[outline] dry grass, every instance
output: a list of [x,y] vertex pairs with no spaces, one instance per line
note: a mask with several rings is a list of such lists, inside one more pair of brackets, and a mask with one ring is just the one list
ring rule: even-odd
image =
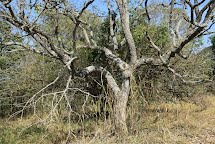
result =
[[[167,102],[153,103],[144,106],[136,111],[131,106],[128,110],[129,115],[128,120],[128,124],[130,131],[130,135],[122,140],[118,139],[112,135],[110,131],[111,127],[111,120],[99,121],[89,120],[69,125],[65,124],[60,121],[45,124],[32,125],[39,120],[33,116],[22,120],[18,119],[6,122],[4,120],[0,120],[0,144],[13,143],[20,143],[24,144],[31,143],[65,143],[69,141],[69,143],[92,144],[99,144],[126,143],[134,144],[147,143],[151,144],[156,143],[164,143],[173,144],[177,143],[182,144],[186,144],[191,143],[196,144],[205,143],[203,144],[215,143],[215,96],[200,96],[202,97],[197,97],[190,102],[182,102],[178,101],[172,102]],[[70,135],[68,135],[69,129],[70,131]]]

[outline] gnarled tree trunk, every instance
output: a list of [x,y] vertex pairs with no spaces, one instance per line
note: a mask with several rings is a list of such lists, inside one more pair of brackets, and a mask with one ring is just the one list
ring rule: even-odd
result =
[[127,115],[126,111],[128,99],[129,94],[123,91],[120,91],[118,95],[115,95],[114,100],[114,123],[115,131],[116,135],[127,135],[128,133],[128,131],[126,121]]
[[114,121],[115,131],[116,135],[125,136],[129,133],[128,132],[126,121],[127,115],[126,109],[127,111],[127,106],[128,98],[130,90],[130,77],[131,71],[127,69],[123,73],[124,80],[122,81],[121,90],[117,93],[115,94],[114,99]]

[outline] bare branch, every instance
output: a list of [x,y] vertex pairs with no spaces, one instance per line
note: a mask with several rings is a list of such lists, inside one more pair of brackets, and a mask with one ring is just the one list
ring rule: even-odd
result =
[[92,65],[93,66],[89,66],[84,69],[80,72],[80,76],[82,76],[82,77],[90,74],[91,73],[98,71],[102,73],[105,77],[106,78],[108,83],[112,89],[114,93],[114,94],[118,95],[121,90],[120,89],[118,85],[113,77],[110,72],[105,69],[101,67],[97,67]]
[[10,5],[5,5],[6,8],[10,11],[11,17],[3,17],[6,21],[10,23],[16,27],[24,31],[28,34],[32,36],[41,46],[45,49],[54,57],[61,60],[64,64],[69,64],[67,63],[72,60],[71,55],[68,55],[68,53],[64,51],[66,50],[61,50],[54,45],[50,36],[44,32],[39,30],[35,25],[32,25],[26,21],[22,20],[23,21],[18,21],[17,18],[14,13]]
[[115,32],[114,32],[116,28],[116,14],[112,9],[110,2],[110,0],[107,0],[108,8],[109,17],[110,27],[110,35],[114,48],[114,50],[117,50],[118,48],[118,44]]
[[81,18],[80,17],[83,13],[88,7],[88,6],[94,2],[94,0],[90,0],[86,3],[85,3],[82,9],[79,13],[77,17],[75,18],[77,19]]
[[208,28],[201,32],[198,36],[199,37],[203,35],[209,35],[214,33],[212,30],[211,32],[209,31],[212,27],[213,25],[214,27],[215,21],[213,22],[212,22]]
[[200,2],[197,1],[199,0],[194,0],[194,4],[193,7],[195,10],[196,17],[199,13],[199,11],[200,11],[198,6],[205,2],[205,0],[203,0]]
[[[24,106],[21,110],[16,112],[9,116],[11,117],[7,118],[9,119],[21,113],[21,119],[23,115],[25,109],[30,106],[33,101],[34,101],[38,94],[39,94],[45,90],[49,87],[57,82],[59,78],[59,74],[57,78],[56,76],[56,79],[44,87],[36,93],[26,102]],[[61,70],[59,73],[60,75]]]
[[76,33],[81,21],[79,20],[84,11],[86,10],[88,6],[94,2],[94,0],[89,0],[84,6],[79,13],[74,19],[72,18],[74,22],[75,20],[75,26],[73,30],[73,47],[76,51],[76,41],[77,43],[76,37]]
[[95,49],[101,51],[103,51],[107,58],[108,58],[117,64],[122,71],[126,70],[128,68],[128,64],[125,62],[120,58],[114,54],[113,55],[112,51],[105,47],[93,46],[82,46],[79,48],[86,48]]
[[122,26],[125,36],[127,42],[128,42],[130,54],[131,56],[131,64],[135,64],[135,63],[137,59],[137,55],[135,43],[133,37],[131,33],[129,21],[129,17],[128,4],[127,0],[116,0],[118,6],[118,10],[119,8],[121,18]]
[[[211,9],[215,9],[213,8],[215,7],[212,8],[212,7],[215,2],[214,0],[210,0],[201,10],[197,16],[196,20],[198,24],[202,19],[203,13],[209,8],[211,7]],[[207,14],[209,12],[208,10]]]
[[[50,57],[54,58],[52,57],[54,56],[49,55],[46,53],[42,51],[36,50],[38,49],[31,48],[28,46],[21,43],[15,42],[7,42],[3,43],[0,43],[0,45],[7,46],[15,46],[25,48],[21,50],[24,50],[31,51],[37,54],[44,55]],[[19,50],[18,48],[17,50]]]
[[150,64],[156,66],[163,65],[162,61],[160,59],[156,59],[151,57],[147,58],[149,57],[143,57],[139,59],[138,59],[134,67],[135,69],[141,66],[141,65],[145,65]]
[[148,0],[146,0],[145,3],[145,9],[148,20],[150,23],[150,18],[148,10]]
[[[185,78],[190,77],[188,78],[193,78],[190,76],[186,76],[188,75],[184,76],[178,73],[172,68],[169,66],[167,66],[168,70],[170,71],[176,76],[181,79],[183,83],[195,84],[200,83],[209,82],[213,82],[213,80],[203,79],[198,78],[198,80],[185,80]],[[195,79],[197,79],[196,76]]]
[[[172,30],[170,31],[170,35],[172,38],[173,43],[173,47],[168,50],[163,56],[167,62],[172,58],[170,57],[175,57],[175,54],[177,54],[183,58],[183,57],[180,53],[180,52],[185,46],[187,44],[195,38],[205,34],[204,33],[208,30],[205,31],[205,30],[208,25],[212,20],[213,15],[212,15],[215,8],[215,7],[212,6],[215,2],[214,0],[211,0],[203,7],[199,13],[196,18],[193,15],[191,16],[191,21],[189,21],[189,22],[191,26],[188,33],[183,37],[185,38],[177,37],[176,38],[180,26],[178,26],[176,27],[176,31]],[[204,2],[205,1],[202,1],[194,6],[195,5],[192,5],[190,1],[186,1],[186,2],[192,9],[196,8],[197,10],[197,6],[198,6]],[[205,12],[206,12],[205,16],[201,15]],[[209,29],[211,28],[209,25]],[[193,13],[192,10],[191,13]],[[193,19],[192,17],[193,16]]]

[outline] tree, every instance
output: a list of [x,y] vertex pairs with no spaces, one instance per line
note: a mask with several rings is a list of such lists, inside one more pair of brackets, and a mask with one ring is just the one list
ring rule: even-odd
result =
[[[137,15],[133,22],[130,21],[131,14],[129,0],[124,0],[106,1],[109,21],[109,40],[105,40],[106,44],[102,44],[98,43],[98,38],[96,34],[98,29],[91,23],[97,18],[98,12],[86,18],[88,12],[93,13],[90,9],[95,0],[86,1],[81,9],[76,7],[70,3],[60,0],[52,1],[48,0],[42,1],[6,0],[1,0],[0,14],[0,18],[4,21],[12,25],[21,31],[21,34],[26,35],[30,43],[24,42],[22,43],[14,41],[5,42],[1,45],[22,47],[35,53],[40,54],[57,59],[66,67],[70,74],[64,94],[66,93],[70,84],[72,78],[77,77],[87,77],[87,75],[94,73],[100,73],[106,80],[114,95],[114,117],[115,133],[126,135],[128,131],[126,124],[126,109],[132,81],[137,69],[143,65],[158,66],[162,66],[174,74],[185,82],[189,82],[186,76],[181,75],[172,68],[173,59],[177,56],[186,59],[183,51],[187,44],[196,38],[207,33],[214,24],[214,18],[215,0],[208,1],[188,0],[183,1],[175,0],[171,0],[170,4],[165,3],[161,3],[151,6],[147,0],[138,2],[136,9],[137,11],[141,8],[145,10]],[[168,17],[168,35],[170,45],[157,45],[152,39],[148,30],[151,25],[151,15],[153,8],[161,8],[165,10]],[[137,52],[140,47],[137,47],[132,31],[135,19],[138,20],[139,15],[146,15],[146,20],[142,22],[146,24],[145,35],[150,46],[142,48],[153,48],[154,52],[148,56],[143,53],[141,55]],[[95,64],[90,63],[83,69],[81,62],[78,58],[81,58],[80,52],[84,49],[89,49],[103,53],[111,63],[106,63],[106,61],[101,61]],[[53,27],[48,30],[43,26],[43,20],[42,16],[51,11],[55,13]],[[60,34],[61,30],[65,25],[60,25],[59,20],[67,18],[72,22],[71,26],[72,32],[67,35]],[[39,47],[32,48],[32,41],[38,44]],[[127,51],[127,55],[120,55],[120,51]],[[184,20],[186,23],[186,29],[182,23]],[[117,11],[113,11],[114,7],[117,7]],[[116,25],[117,18],[120,24]],[[117,74],[113,72],[110,68],[117,72]],[[183,12],[178,13],[178,9]],[[69,43],[68,38],[72,40]],[[114,62],[114,66],[110,67],[111,66]],[[117,13],[120,17],[118,19]]]
[[211,54],[212,52],[211,56],[212,64],[211,63],[213,70],[212,76],[214,77],[215,73],[215,67],[214,63],[215,59],[215,36],[211,36],[210,40],[211,39],[212,46],[211,47]]

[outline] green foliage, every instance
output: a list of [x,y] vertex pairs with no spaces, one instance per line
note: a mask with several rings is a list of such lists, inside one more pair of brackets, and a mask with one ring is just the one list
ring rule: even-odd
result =
[[138,52],[141,54],[148,55],[154,55],[155,52],[156,54],[156,50],[153,48],[151,48],[150,44],[147,38],[146,31],[148,31],[148,34],[152,40],[153,40],[156,45],[160,47],[164,50],[166,49],[169,44],[169,40],[168,31],[167,27],[163,26],[150,26],[148,29],[145,24],[140,24],[135,27],[132,32],[133,32],[134,39],[136,44],[138,48]]
[[[46,128],[44,126],[40,126],[34,125],[27,128],[25,127],[27,126],[26,124],[24,128],[22,123],[21,125],[17,125],[13,126],[9,125],[7,127],[5,126],[1,126],[0,129],[0,143],[3,144],[13,144],[22,143],[26,144],[31,143],[39,143],[37,142],[42,141],[46,143],[45,141],[47,141],[44,139],[43,141],[43,136],[45,135],[49,136],[50,135]],[[46,139],[50,139],[50,137],[46,138]],[[6,123],[2,124],[5,125],[5,124]]]
[[34,8],[36,13],[40,13],[39,12],[41,8],[41,5],[39,4],[37,4]]
[[91,51],[93,52],[89,52],[88,55],[88,59],[91,64],[92,61],[93,64],[97,64],[103,62],[107,60],[103,51],[93,50]]
[[[210,49],[211,51],[210,57],[211,55],[211,61],[210,65],[212,69],[209,73],[212,79],[214,80],[215,78],[215,35],[213,36],[210,37],[210,38],[212,45]],[[211,90],[211,92],[215,93],[214,89],[215,87],[214,83],[213,85],[210,86]]]
[[211,39],[210,37],[212,45],[215,47],[215,34],[214,36],[211,36]]
[[98,33],[98,44],[102,46],[109,47],[109,45],[108,45],[110,41],[109,37],[110,39],[110,24],[109,17],[105,19],[101,25],[99,30]]
[[[4,70],[6,79],[0,83],[1,92],[0,95],[0,99],[4,99],[0,101],[0,116],[7,116],[19,110],[24,106],[25,102],[37,92],[56,78],[58,74],[58,70],[61,68],[58,62],[53,61],[48,58],[45,57],[32,55],[31,53],[24,53],[26,54],[22,54],[22,58],[17,61],[16,62],[16,68],[15,66],[11,72],[11,67],[8,71]],[[62,86],[59,82],[58,87],[59,88]]]

